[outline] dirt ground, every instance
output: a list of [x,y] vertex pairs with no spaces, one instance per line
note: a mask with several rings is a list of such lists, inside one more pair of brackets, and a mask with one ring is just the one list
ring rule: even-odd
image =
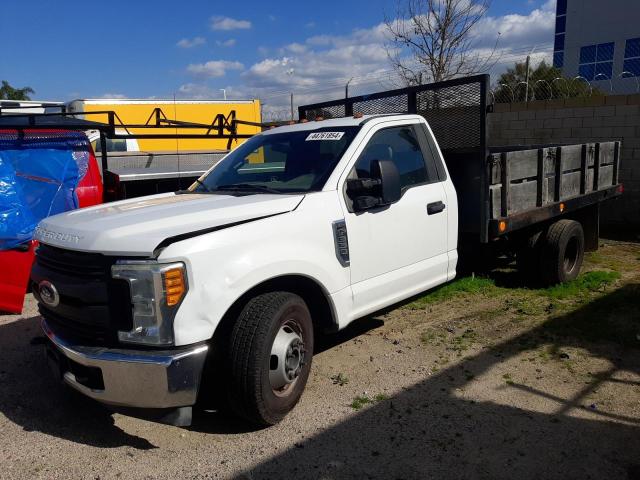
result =
[[517,274],[507,268],[494,271],[487,277],[467,277],[387,314],[360,321],[338,335],[322,339],[305,395],[299,405],[280,425],[257,431],[216,412],[199,412],[192,427],[185,430],[115,414],[53,382],[46,369],[34,301],[28,296],[23,316],[0,316],[0,478],[71,478],[94,479],[131,478],[243,478],[248,479],[305,478],[461,479],[476,478],[640,479],[640,244],[604,241],[599,251],[587,255],[584,274],[570,285],[543,290],[521,288]]

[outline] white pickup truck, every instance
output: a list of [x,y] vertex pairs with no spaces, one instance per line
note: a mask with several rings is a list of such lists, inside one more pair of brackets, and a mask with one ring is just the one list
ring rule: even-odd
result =
[[[93,399],[117,407],[131,407],[162,422],[184,425],[190,421],[191,407],[209,397],[226,397],[228,407],[251,422],[266,425],[280,421],[298,402],[309,376],[316,332],[340,330],[355,320],[455,278],[458,258],[458,196],[438,144],[423,115],[392,114],[346,117],[280,127],[258,134],[231,152],[185,191],[143,197],[74,211],[44,219],[35,233],[40,244],[31,276],[32,289],[40,305],[49,361],[64,382]],[[580,222],[564,216],[574,209],[569,198],[560,209],[552,199],[544,208],[564,218],[538,217],[538,229],[524,229],[522,234],[500,226],[492,237],[495,245],[507,240],[528,258],[536,257],[555,265],[556,281],[575,278],[579,271],[585,242]],[[578,194],[575,212],[582,211],[585,196]]]

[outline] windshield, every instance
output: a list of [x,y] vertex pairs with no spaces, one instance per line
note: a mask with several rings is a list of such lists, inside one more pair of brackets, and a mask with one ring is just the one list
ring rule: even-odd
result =
[[257,135],[251,138],[230,153],[204,177],[194,183],[189,190],[198,193],[213,192],[266,193],[286,193],[320,191],[339,160],[359,130],[360,126],[343,126]]

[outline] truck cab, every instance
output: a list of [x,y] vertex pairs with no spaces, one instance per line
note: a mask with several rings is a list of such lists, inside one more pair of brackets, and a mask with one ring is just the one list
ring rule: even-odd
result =
[[272,129],[255,136],[236,148],[194,183],[188,190],[122,201],[45,218],[35,230],[40,245],[31,277],[32,288],[39,303],[48,340],[47,353],[55,371],[66,384],[105,404],[155,411],[165,422],[188,424],[192,405],[206,396],[225,397],[232,411],[252,422],[265,425],[279,422],[298,402],[310,372],[315,333],[342,329],[355,320],[454,278],[457,260],[457,195],[428,123],[420,115],[374,115],[308,122]]

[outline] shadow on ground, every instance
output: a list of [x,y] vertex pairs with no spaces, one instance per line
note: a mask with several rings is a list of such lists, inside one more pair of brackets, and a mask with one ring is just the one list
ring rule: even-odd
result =
[[46,365],[41,339],[40,317],[38,316],[0,325],[0,412],[26,431],[36,431],[75,442],[105,448],[127,446],[139,449],[150,449],[155,447],[145,439],[127,434],[115,425],[110,411],[99,404],[84,397],[68,388],[64,388],[54,380]]
[[[640,363],[637,336],[640,331],[640,284],[624,286],[570,314],[553,318],[541,326],[472,356],[408,389],[361,412],[259,465],[250,472],[252,478],[380,478],[391,479],[436,478],[483,478],[640,479],[640,426],[638,419],[614,414],[603,409],[575,416],[575,409],[582,409],[588,394],[605,382],[615,381],[614,373],[625,370],[640,373]],[[59,387],[46,370],[41,346],[30,344],[39,334],[38,316],[0,326],[0,412],[27,431],[36,431],[75,442],[105,448],[128,446],[139,449],[155,448],[146,439],[130,435],[115,426],[110,412],[94,402]],[[555,397],[552,393],[517,384],[502,386],[554,401],[554,412],[544,413],[488,402],[464,400],[459,393],[473,382],[468,372],[477,377],[521,351],[549,344],[557,350],[571,346],[587,349],[591,355],[607,359],[611,369],[570,398]],[[238,423],[215,415],[200,415],[195,421],[210,425],[196,430],[220,433],[238,433]],[[326,349],[379,325],[381,320],[369,319],[319,348]]]
[[[250,472],[252,478],[374,478],[397,479],[431,478],[438,479],[485,478],[640,479],[640,423],[638,419],[609,413],[603,409],[580,412],[584,407],[587,396],[605,382],[616,381],[614,373],[624,370],[640,373],[639,344],[637,336],[640,332],[640,284],[624,286],[570,314],[553,318],[541,326],[472,356],[389,399],[381,402],[260,465]],[[549,344],[557,350],[571,346],[585,348],[592,355],[609,360],[611,369],[570,398],[559,398],[549,393],[513,383],[504,387],[539,396],[555,403],[553,413],[542,413],[494,403],[464,400],[458,393],[470,383],[469,371],[477,378],[497,364],[521,351]]]

